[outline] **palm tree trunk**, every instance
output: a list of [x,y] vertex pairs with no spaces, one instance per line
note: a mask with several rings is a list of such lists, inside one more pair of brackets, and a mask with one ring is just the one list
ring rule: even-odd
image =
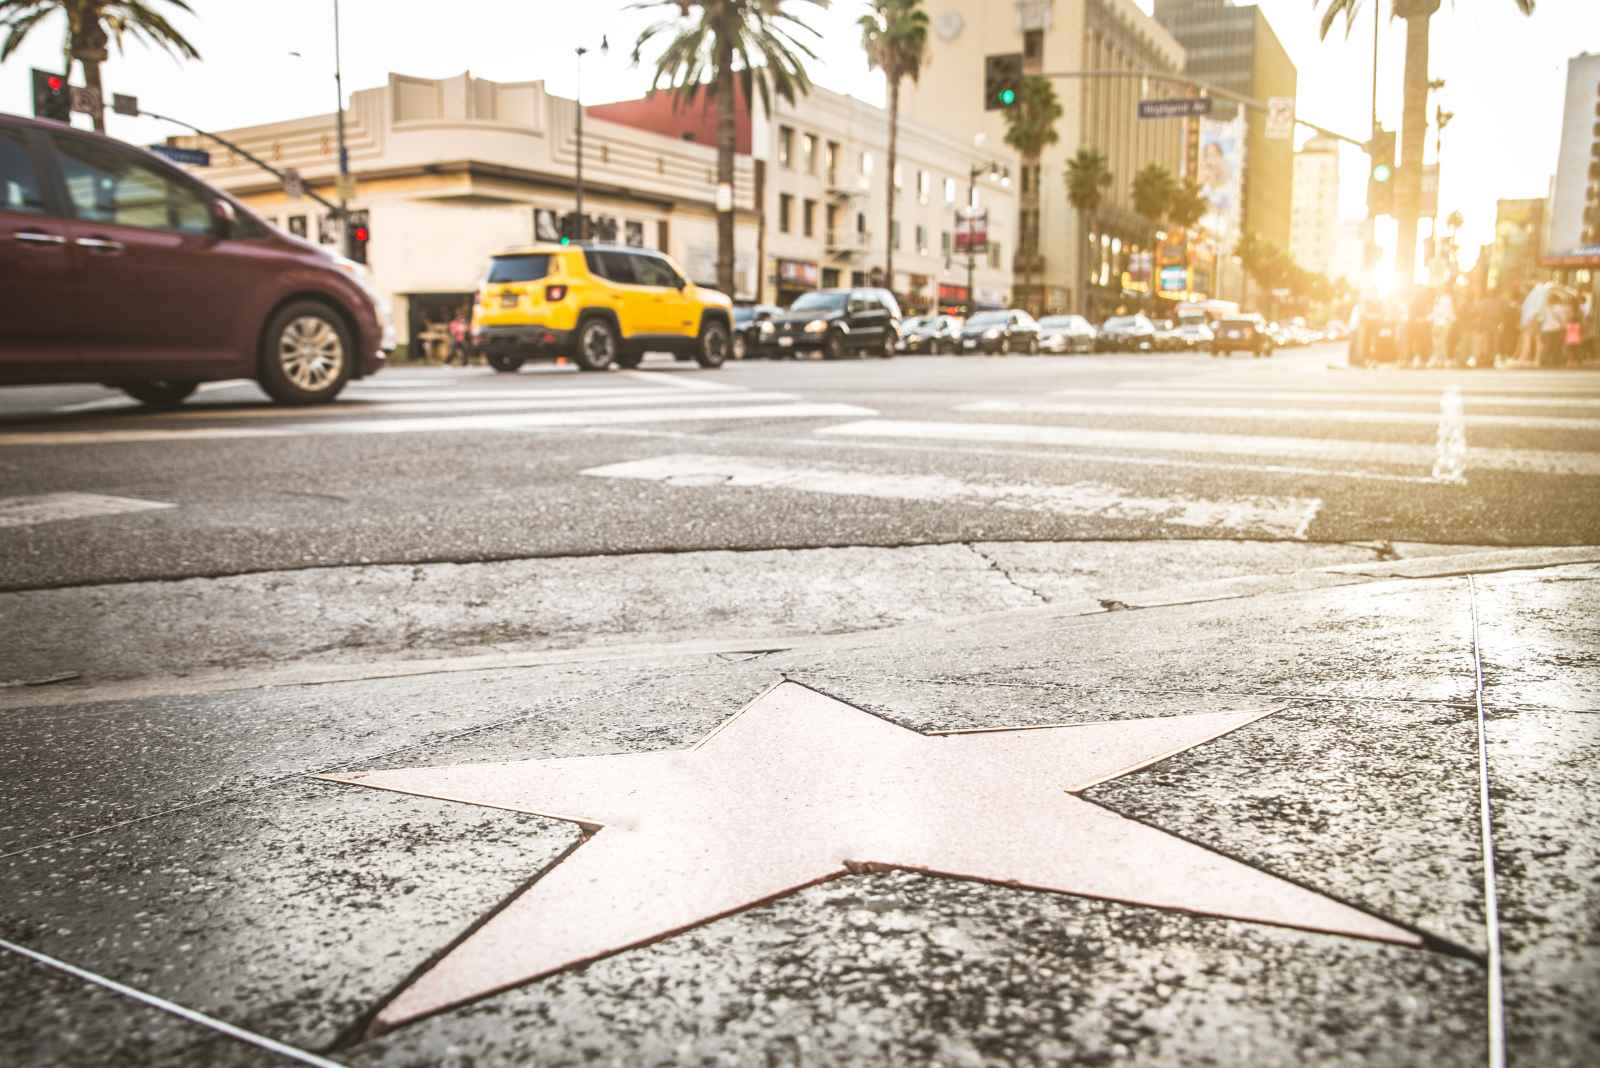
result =
[[1407,31],[1404,76],[1404,103],[1401,144],[1401,156],[1396,189],[1396,211],[1398,226],[1396,257],[1396,280],[1402,291],[1409,291],[1413,283],[1423,160],[1427,123],[1427,112],[1430,16],[1439,6],[1438,0],[1412,0],[1395,12],[1406,19]]
[[1089,257],[1088,252],[1090,234],[1093,228],[1093,214],[1087,211],[1080,211],[1081,234],[1078,244],[1080,264],[1079,279],[1079,313],[1088,318]]
[[[83,63],[86,88],[92,92],[97,101],[100,100],[102,85],[100,73],[100,62],[86,59]],[[95,131],[102,134],[106,133],[103,103],[99,103],[90,113]]]
[[889,82],[889,115],[890,119],[888,140],[886,218],[885,239],[886,245],[884,286],[894,293],[894,233],[896,186],[895,176],[898,159],[898,116],[900,101],[900,79],[891,75]]
[[[728,33],[718,33],[717,45],[717,170],[719,190],[726,188],[731,195],[733,189],[736,145],[735,126],[735,80],[733,68],[732,39]],[[735,219],[731,196],[726,211],[718,205],[717,228],[717,285],[729,297],[734,297]]]

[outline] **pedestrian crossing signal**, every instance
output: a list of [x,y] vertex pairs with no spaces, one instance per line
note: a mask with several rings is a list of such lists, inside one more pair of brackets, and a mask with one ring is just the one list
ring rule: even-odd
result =
[[350,259],[361,264],[368,264],[368,244],[370,240],[370,228],[367,211],[352,211],[349,216],[350,236]]
[[985,62],[985,110],[1001,110],[1013,107],[1016,103],[1023,75],[1023,61],[1021,52],[986,56]]
[[32,69],[33,110],[34,116],[70,124],[71,103],[69,86],[65,76],[36,69]]

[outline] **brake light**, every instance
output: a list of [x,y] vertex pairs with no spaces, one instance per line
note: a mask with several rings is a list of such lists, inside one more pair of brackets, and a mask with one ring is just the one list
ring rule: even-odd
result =
[[567,294],[568,287],[563,284],[554,284],[545,286],[545,300],[548,302],[558,302],[563,300]]

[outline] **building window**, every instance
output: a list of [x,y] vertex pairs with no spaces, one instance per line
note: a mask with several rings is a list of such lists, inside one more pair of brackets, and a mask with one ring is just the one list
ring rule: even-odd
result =
[[823,267],[821,273],[821,284],[822,288],[838,288],[840,280],[840,270],[836,268]]
[[840,145],[836,142],[829,141],[826,145],[825,154],[825,163],[826,177],[829,184],[837,184],[838,172],[838,163],[840,156]]
[[786,193],[779,193],[779,211],[778,228],[781,233],[790,233],[792,226],[793,195]]
[[786,126],[779,126],[778,163],[785,168],[792,166],[794,142],[794,130]]
[[866,231],[866,217],[864,213],[858,212],[856,216],[856,233],[865,235]]
[[901,247],[901,221],[897,219],[893,221],[891,229],[891,239],[892,247],[897,250]]
[[895,165],[893,176],[893,187],[898,193],[903,187],[903,165],[897,161]]
[[951,231],[943,231],[941,235],[941,252],[944,257],[948,258],[951,256],[953,247],[953,239]]
[[807,133],[802,136],[801,144],[802,148],[802,157],[801,161],[803,170],[809,174],[816,174],[816,159],[817,139],[814,135]]
[[874,166],[874,160],[871,152],[865,150],[861,152],[859,160],[859,175],[864,178],[869,178],[873,174]]
[[916,246],[916,251],[921,255],[927,255],[928,251],[928,231],[926,225],[918,225],[915,230]]
[[956,180],[951,177],[946,177],[943,181],[944,202],[948,205],[954,205],[956,202]]
[[980,205],[980,193],[975,183],[969,188],[968,201],[969,208],[978,208]]
[[826,206],[826,226],[828,233],[831,239],[837,228],[838,222],[838,209],[836,205],[830,204]]
[[930,195],[931,185],[931,176],[925,170],[919,170],[917,179],[918,199],[919,204],[924,205],[928,204]]
[[851,286],[858,288],[867,286],[868,277],[867,272],[863,271],[851,271]]
[[806,199],[803,204],[803,235],[809,238],[814,236],[815,228],[815,211],[817,204],[816,200]]
[[992,269],[1000,269],[1002,262],[1002,257],[1001,246],[999,242],[991,241],[988,246],[989,260],[989,267]]

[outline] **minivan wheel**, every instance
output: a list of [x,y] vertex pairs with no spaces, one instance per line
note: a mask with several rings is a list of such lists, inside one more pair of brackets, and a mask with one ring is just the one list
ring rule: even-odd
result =
[[260,360],[260,385],[279,403],[299,405],[325,403],[334,400],[349,379],[352,370],[353,350],[348,330],[338,315],[328,306],[316,301],[293,301],[273,317],[266,330]]
[[150,381],[119,384],[118,388],[146,406],[154,408],[169,408],[178,406],[197,389],[198,382],[183,380],[154,380]]
[[712,369],[720,367],[730,355],[731,341],[729,329],[723,322],[713,320],[705,323],[702,328],[696,355],[696,360],[702,368]]
[[575,360],[581,369],[587,371],[601,371],[607,369],[617,356],[620,347],[615,329],[607,318],[594,317],[583,322],[579,328],[579,335]]
[[486,358],[489,364],[497,373],[514,373],[520,370],[525,361],[524,357],[510,352],[489,350],[486,354]]

